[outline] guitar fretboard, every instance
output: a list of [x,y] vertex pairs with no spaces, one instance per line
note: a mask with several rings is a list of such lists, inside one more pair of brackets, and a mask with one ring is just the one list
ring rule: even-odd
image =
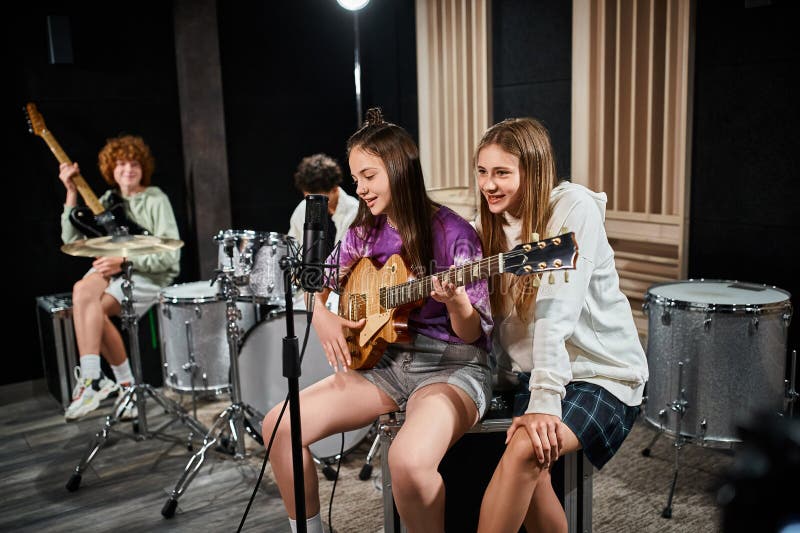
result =
[[434,290],[433,281],[434,276],[441,282],[450,282],[459,287],[484,279],[503,272],[504,256],[511,256],[516,252],[510,252],[506,254],[500,254],[446,270],[436,274],[389,287],[381,287],[379,293],[381,307],[388,309],[417,301],[429,295]]

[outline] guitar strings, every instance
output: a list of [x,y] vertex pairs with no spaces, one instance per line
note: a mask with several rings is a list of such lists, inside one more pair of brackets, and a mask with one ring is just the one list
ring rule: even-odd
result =
[[[477,279],[487,278],[491,276],[493,267],[499,270],[499,263],[501,255],[506,261],[528,253],[520,249],[481,259],[475,262],[449,269],[420,279],[410,280],[400,284],[389,287],[381,287],[379,296],[382,307],[391,308],[420,299],[432,291],[434,276],[441,281],[448,281],[456,283],[460,276],[463,281],[465,273],[471,273],[477,267],[482,274],[486,266],[486,276],[477,275]],[[475,276],[470,275],[470,281],[465,281],[464,284],[474,281]]]

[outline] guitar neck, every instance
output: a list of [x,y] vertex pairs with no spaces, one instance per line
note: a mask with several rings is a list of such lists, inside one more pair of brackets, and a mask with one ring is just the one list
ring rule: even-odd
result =
[[433,290],[433,279],[437,277],[440,282],[450,282],[459,287],[481,280],[486,279],[503,272],[503,253],[456,267],[435,274],[394,286],[380,288],[380,305],[386,309],[394,308],[417,301],[429,295]]
[[[102,204],[81,175],[77,174],[72,178],[80,195],[92,212],[96,215],[102,214],[105,210]],[[40,135],[45,141],[48,146],[59,162],[71,164],[72,162],[50,131],[45,129]]]

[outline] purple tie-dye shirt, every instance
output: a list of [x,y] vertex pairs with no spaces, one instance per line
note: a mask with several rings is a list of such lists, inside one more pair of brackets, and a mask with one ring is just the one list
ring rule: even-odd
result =
[[[433,216],[434,256],[437,272],[456,266],[480,260],[483,256],[479,237],[474,228],[462,217],[447,207],[441,206]],[[339,254],[339,279],[344,280],[356,263],[363,257],[371,257],[380,268],[392,255],[400,253],[402,244],[400,234],[386,223],[386,216],[380,216],[377,227],[364,239],[360,238],[355,227],[350,228],[342,239]],[[445,305],[426,296],[422,306],[411,311],[408,322],[410,331],[450,343],[464,343],[453,331]],[[486,279],[466,285],[465,289],[470,301],[479,314],[482,332],[480,337],[472,344],[489,352],[491,346],[490,337],[493,326],[488,295],[488,285]],[[336,261],[331,257],[326,262],[331,263]]]

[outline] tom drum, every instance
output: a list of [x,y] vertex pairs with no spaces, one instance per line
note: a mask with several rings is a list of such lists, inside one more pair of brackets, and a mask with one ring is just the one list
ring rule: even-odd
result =
[[701,445],[724,447],[739,442],[738,425],[754,414],[766,410],[783,412],[785,396],[785,372],[788,328],[792,313],[789,292],[774,287],[743,282],[699,279],[656,284],[648,289],[644,304],[649,326],[647,352],[650,374],[644,411],[646,420],[674,437],[681,435],[698,441]]
[[235,283],[239,285],[242,297],[254,297],[256,302],[270,305],[283,306],[285,302],[285,293],[282,270],[280,266],[281,259],[297,253],[297,244],[294,238],[279,233],[229,229],[219,232],[213,239],[219,244],[218,265],[221,270],[232,272]]

